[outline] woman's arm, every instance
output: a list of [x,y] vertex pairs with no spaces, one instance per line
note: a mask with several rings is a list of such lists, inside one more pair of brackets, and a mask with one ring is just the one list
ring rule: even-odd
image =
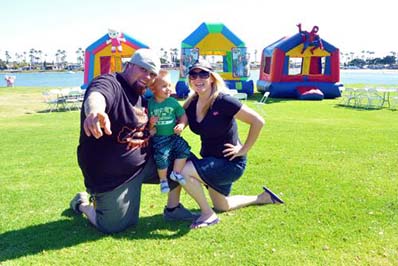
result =
[[235,118],[241,121],[250,125],[249,131],[246,139],[242,147],[241,145],[225,144],[226,148],[224,151],[224,156],[227,157],[231,156],[229,160],[233,160],[236,157],[242,156],[247,154],[256,141],[259,135],[261,130],[265,123],[264,119],[257,113],[253,110],[245,105],[242,105],[241,109],[236,113]]

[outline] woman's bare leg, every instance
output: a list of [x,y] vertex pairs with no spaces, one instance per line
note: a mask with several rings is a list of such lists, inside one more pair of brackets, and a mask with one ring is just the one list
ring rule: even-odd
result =
[[215,208],[219,211],[227,211],[236,209],[241,208],[252,205],[260,205],[273,203],[270,194],[265,191],[262,193],[256,196],[235,195],[233,196],[225,196],[211,188],[209,188],[209,194]]
[[214,211],[210,206],[208,202],[204,193],[202,185],[203,181],[200,178],[194,166],[191,162],[187,162],[184,167],[182,171],[182,175],[186,178],[186,184],[184,188],[191,197],[196,201],[199,206],[201,210],[201,214],[197,221],[212,221],[217,218],[217,217]]

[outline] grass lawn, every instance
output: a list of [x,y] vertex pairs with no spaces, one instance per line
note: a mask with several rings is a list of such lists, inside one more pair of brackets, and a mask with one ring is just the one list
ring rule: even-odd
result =
[[[398,111],[353,109],[337,106],[339,100],[305,101],[270,99],[261,111],[267,122],[258,141],[249,154],[249,163],[246,173],[233,187],[233,194],[259,194],[264,184],[284,198],[286,205],[255,206],[220,214],[221,224],[205,229],[189,230],[188,223],[167,223],[163,221],[162,212],[167,197],[160,194],[158,186],[144,185],[143,190],[139,225],[124,232],[112,235],[104,235],[93,228],[83,217],[74,215],[69,208],[69,202],[76,192],[84,190],[82,175],[76,161],[79,127],[79,111],[45,113],[46,105],[41,102],[41,89],[27,88],[0,88],[0,265],[250,265],[398,265]],[[199,139],[187,130],[184,135],[195,151],[199,148]],[[183,192],[182,201],[187,208],[197,211],[197,205]],[[254,103],[260,96],[256,95],[245,103],[257,109]],[[244,124],[239,124],[243,140],[248,129]]]

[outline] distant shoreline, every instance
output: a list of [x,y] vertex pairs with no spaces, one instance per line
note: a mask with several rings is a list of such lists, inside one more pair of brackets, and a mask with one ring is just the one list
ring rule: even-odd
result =
[[352,72],[359,73],[357,72],[362,73],[397,73],[398,75],[398,69],[340,69],[340,71],[345,71],[343,72],[350,73]]
[[[342,68],[339,70],[348,73],[354,72],[357,73],[397,73],[398,75],[398,69],[387,69],[389,68],[381,69],[346,69]],[[1,70],[0,73],[1,74],[24,73],[67,73],[72,71],[56,70],[48,70],[44,71],[42,70],[38,71],[30,70],[24,71],[26,70],[13,70],[7,71]],[[163,69],[172,70],[177,70],[178,72],[179,68],[165,68]],[[73,73],[83,72],[85,71],[73,71]],[[260,68],[251,68],[251,70],[257,70]]]
[[[6,76],[16,76],[14,86],[31,87],[79,87],[83,84],[84,74],[81,70],[77,72],[59,71],[40,72],[34,71],[27,72],[22,72],[14,73],[6,72],[0,73],[0,87],[6,86]],[[346,84],[367,84],[389,86],[398,86],[398,70],[384,69],[379,70],[366,69],[352,70],[342,69],[340,72],[340,83]],[[180,79],[180,73],[178,69],[169,69],[172,81],[175,85]],[[251,70],[249,79],[256,83],[259,77],[260,70]]]
[[[10,70],[8,71],[0,70],[0,74],[20,73],[54,73],[65,73],[72,72],[68,70]],[[75,73],[79,72],[83,72],[85,71],[71,71],[74,72]]]

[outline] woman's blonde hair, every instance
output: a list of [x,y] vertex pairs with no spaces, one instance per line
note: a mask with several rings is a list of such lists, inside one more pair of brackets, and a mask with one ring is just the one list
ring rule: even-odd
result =
[[[215,100],[218,96],[220,92],[223,92],[228,94],[228,89],[222,77],[216,72],[210,71],[210,75],[213,79],[211,86],[212,87],[210,95],[210,99],[204,107],[202,111],[202,115],[206,115],[206,114],[213,104]],[[184,109],[187,109],[190,104],[193,100],[198,99],[198,94],[194,91],[187,99],[183,105]],[[188,77],[188,82],[187,82],[190,89],[192,89],[190,81]]]

